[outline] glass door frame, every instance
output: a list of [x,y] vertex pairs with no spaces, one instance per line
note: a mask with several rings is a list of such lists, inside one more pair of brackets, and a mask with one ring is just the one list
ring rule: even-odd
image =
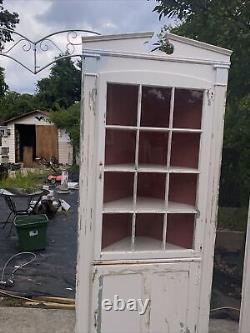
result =
[[[204,223],[206,223],[206,201],[209,170],[210,146],[212,127],[211,129],[213,110],[209,98],[212,88],[211,82],[187,76],[178,75],[171,73],[140,71],[124,71],[120,72],[112,72],[100,73],[97,80],[97,92],[96,111],[97,119],[96,124],[97,142],[96,187],[96,207],[94,219],[95,220],[94,245],[95,251],[94,256],[94,260],[98,261],[103,260],[141,260],[151,260],[177,258],[200,258],[202,251],[204,239]],[[107,83],[122,84],[129,84],[141,86],[151,86],[172,88],[195,89],[204,91],[201,131],[199,161],[199,178],[196,195],[196,204],[198,208],[198,212],[196,215],[196,224],[194,234],[194,249],[149,251],[101,252],[102,236],[102,222],[103,200],[104,167],[105,151],[105,131],[107,96]]]

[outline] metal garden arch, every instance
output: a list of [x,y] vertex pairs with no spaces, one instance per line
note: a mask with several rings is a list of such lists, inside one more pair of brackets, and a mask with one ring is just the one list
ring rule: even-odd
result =
[[[45,69],[60,59],[83,56],[83,52],[78,52],[77,46],[81,46],[82,42],[81,38],[84,36],[95,35],[101,35],[95,31],[80,29],[73,29],[58,31],[50,34],[36,41],[34,41],[19,33],[7,28],[0,28],[0,42],[3,32],[9,32],[12,36],[16,36],[16,40],[11,40],[7,48],[1,47],[0,50],[0,56],[8,58],[14,61],[33,74],[37,74]],[[15,55],[15,51],[18,46],[20,47],[22,51],[31,56],[31,64],[26,64]],[[44,64],[40,64],[41,59],[43,59],[46,53],[50,53],[54,51],[59,53],[57,56],[52,54],[49,57],[54,59]],[[84,54],[84,58],[92,55]]]

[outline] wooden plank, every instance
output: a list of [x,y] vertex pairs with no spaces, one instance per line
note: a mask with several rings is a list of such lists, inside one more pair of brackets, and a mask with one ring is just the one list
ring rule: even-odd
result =
[[247,229],[246,242],[245,250],[244,269],[243,277],[242,296],[240,318],[239,333],[249,333],[250,327],[250,318],[249,314],[250,304],[250,200],[249,202],[248,223]]
[[33,159],[33,148],[28,146],[24,146],[23,149],[23,159],[24,167],[33,167],[34,164]]
[[58,158],[58,132],[56,127],[52,125],[37,125],[36,128],[36,156],[38,157],[42,157],[48,159],[49,159],[54,156],[57,160]]

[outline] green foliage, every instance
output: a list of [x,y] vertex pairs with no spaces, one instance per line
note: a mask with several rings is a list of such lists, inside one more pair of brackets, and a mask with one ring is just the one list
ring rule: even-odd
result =
[[47,108],[49,109],[56,110],[59,108],[67,108],[71,105],[80,100],[81,96],[81,70],[74,65],[73,61],[69,58],[64,58],[58,60],[52,67],[48,78],[41,79],[37,84],[37,92],[36,96],[39,107]]
[[[0,88],[0,120],[5,120],[26,113],[35,109],[46,110],[57,110],[66,109],[78,101],[80,101],[81,95],[81,71],[79,68],[81,62],[77,63],[78,67],[76,67],[70,58],[65,58],[59,60],[52,66],[49,77],[38,81],[37,86],[37,92],[35,95],[25,94],[21,94],[11,91],[3,91],[2,97]],[[1,82],[1,68],[0,70],[0,84]]]
[[232,63],[229,76],[228,95],[228,99],[225,122],[224,152],[222,168],[220,202],[223,205],[246,205],[248,200],[250,184],[249,164],[250,162],[250,149],[249,145],[250,133],[250,99],[249,97],[250,87],[250,8],[249,1],[235,0],[184,0],[180,1],[174,0],[157,0],[157,5],[154,10],[159,13],[160,17],[164,16],[177,18],[180,22],[178,26],[170,30],[174,33],[223,47],[233,50],[231,59]]
[[248,211],[246,207],[240,208],[224,207],[220,207],[218,211],[218,229],[225,229],[237,231],[245,231],[247,226],[247,215]]
[[0,119],[2,120],[6,120],[21,114],[29,112],[35,109],[36,109],[37,102],[36,104],[36,99],[33,95],[27,94],[20,94],[16,92],[11,91],[7,91],[7,93],[1,98],[0,99]]
[[[14,29],[19,22],[18,15],[18,14],[14,12],[12,13],[5,9],[4,10],[3,4],[3,0],[0,0],[0,27],[3,27],[11,30],[15,30]],[[11,33],[7,31],[4,31],[0,33],[0,50],[2,50],[4,46],[4,43],[12,40]]]
[[[15,29],[17,23],[19,23],[18,14],[14,12],[12,13],[7,10],[4,9],[3,4],[3,0],[0,0],[0,27],[9,29],[14,30],[14,27]],[[0,50],[1,52],[4,48],[4,43],[12,40],[11,33],[8,31],[4,31],[0,32]],[[4,69],[0,67],[0,98],[4,95],[8,88],[7,84],[5,83],[4,70]]]
[[57,111],[50,112],[50,116],[49,114],[50,119],[57,127],[61,129],[65,129],[68,134],[69,134],[74,151],[74,159],[75,157],[77,152],[79,152],[80,142],[80,103],[78,102],[66,109],[61,109]]
[[22,174],[19,170],[14,176],[10,176],[6,178],[2,179],[0,179],[0,188],[12,190],[10,189],[23,189],[27,192],[34,192],[39,189],[40,189],[44,180],[44,178],[41,174],[33,172],[28,172],[26,175]]

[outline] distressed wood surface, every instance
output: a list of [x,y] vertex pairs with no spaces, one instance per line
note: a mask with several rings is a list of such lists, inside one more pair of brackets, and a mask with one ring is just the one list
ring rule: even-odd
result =
[[249,202],[248,223],[246,239],[245,253],[244,266],[243,282],[242,291],[242,300],[241,307],[240,320],[240,324],[239,333],[249,333],[250,329],[250,318],[249,314],[250,304],[250,200]]

